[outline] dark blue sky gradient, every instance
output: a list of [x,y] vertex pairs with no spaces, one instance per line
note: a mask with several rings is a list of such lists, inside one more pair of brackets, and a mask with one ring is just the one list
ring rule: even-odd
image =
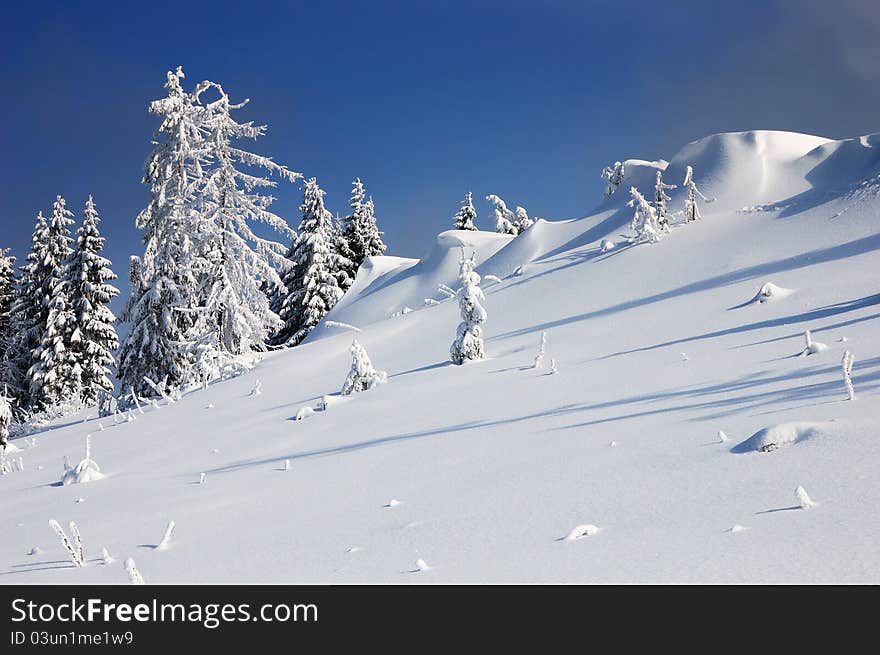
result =
[[[392,255],[421,256],[435,233],[447,229],[465,191],[474,191],[481,228],[492,229],[484,196],[493,192],[539,216],[556,219],[585,215],[601,197],[600,167],[626,157],[671,158],[684,143],[714,132],[753,129],[786,129],[842,138],[880,130],[880,3],[777,0],[769,2],[539,2],[479,0],[470,2],[195,2],[43,2],[2,9],[0,94],[3,120],[0,141],[0,243],[24,257],[37,210],[49,214],[55,194],[62,193],[78,216],[88,193],[95,195],[116,272],[124,278],[128,254],[142,251],[133,220],[148,198],[139,177],[157,121],[145,111],[150,100],[162,96],[165,71],[182,64],[188,87],[207,77],[223,84],[235,99],[252,98],[243,116],[268,125],[269,133],[253,149],[320,181],[330,210],[345,213],[352,177],[361,176],[373,198]],[[298,226],[299,185],[279,187],[276,211]]]

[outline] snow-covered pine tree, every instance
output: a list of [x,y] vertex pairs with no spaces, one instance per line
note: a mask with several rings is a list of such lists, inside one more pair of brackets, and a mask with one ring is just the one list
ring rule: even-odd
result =
[[496,232],[504,234],[510,234],[515,236],[519,234],[519,230],[517,226],[517,216],[507,207],[505,202],[498,196],[494,194],[486,195],[486,200],[493,205],[493,209],[496,225]]
[[606,198],[611,196],[618,188],[623,181],[625,170],[624,163],[617,161],[611,166],[606,166],[601,173],[601,177],[607,181],[606,188],[604,194]]
[[267,339],[281,324],[260,284],[264,281],[271,287],[279,288],[283,284],[275,268],[283,270],[290,262],[284,257],[285,247],[278,242],[260,237],[252,229],[250,223],[263,223],[288,239],[294,239],[296,234],[281,217],[269,210],[273,197],[261,191],[277,186],[276,180],[242,171],[244,166],[258,168],[291,182],[303,176],[263,156],[244,150],[233,143],[245,139],[256,139],[265,135],[267,127],[237,122],[231,113],[246,106],[248,99],[234,105],[220,84],[205,81],[194,92],[195,102],[201,102],[202,94],[209,89],[218,92],[219,98],[204,105],[202,128],[206,132],[208,155],[212,163],[205,179],[199,202],[201,217],[199,247],[210,267],[203,278],[199,309],[199,328],[211,336],[199,335],[199,341],[208,343],[224,354],[237,355],[263,349]]
[[628,204],[631,207],[635,207],[635,212],[631,224],[631,228],[636,234],[634,241],[638,243],[647,241],[652,243],[660,240],[661,236],[661,230],[658,224],[656,212],[651,205],[637,189],[636,187],[631,187],[630,193],[632,197]]
[[656,174],[655,196],[654,205],[659,228],[665,232],[670,232],[667,202],[671,199],[664,190],[676,188],[676,185],[664,184],[662,177],[662,172],[658,170]]
[[377,385],[387,383],[387,373],[383,371],[377,371],[373,366],[368,354],[365,349],[358,341],[353,340],[350,350],[352,357],[351,368],[341,389],[341,395],[346,395],[371,389]]
[[114,325],[115,317],[107,305],[120,292],[109,283],[117,277],[110,268],[111,262],[100,254],[103,249],[105,240],[100,234],[99,227],[100,219],[91,194],[84,207],[82,223],[77,232],[76,246],[67,264],[66,278],[70,285],[69,293],[72,304],[75,325],[72,338],[72,349],[81,370],[81,398],[84,404],[91,405],[97,401],[99,390],[112,395],[113,385],[110,380],[110,368],[115,365],[114,353],[120,344]]
[[454,229],[475,231],[477,228],[474,223],[477,213],[473,205],[472,198],[472,193],[468,192],[466,195],[461,207],[454,216]]
[[691,166],[687,166],[686,170],[686,174],[683,185],[686,190],[686,195],[684,212],[685,222],[690,222],[700,219],[701,215],[697,203],[697,196],[707,202],[711,202],[699,190],[696,185],[693,178],[693,170]]
[[1,249],[0,254],[0,367],[3,364],[8,346],[13,334],[10,329],[12,308],[15,290],[15,264],[16,260],[9,249]]
[[450,352],[452,363],[459,365],[466,361],[483,359],[485,355],[482,334],[482,325],[487,317],[487,313],[480,302],[486,300],[479,286],[481,278],[475,270],[476,265],[474,253],[468,258],[463,253],[460,262],[460,275],[461,287],[458,292],[460,312],[462,320],[457,329],[457,336],[451,347]]
[[[351,259],[351,251],[344,233],[346,217],[340,217],[337,213],[332,226],[332,250],[336,257],[336,269],[334,272],[339,287],[345,293],[353,284],[357,271]],[[278,301],[273,300],[273,308]],[[277,299],[277,293],[273,295]]]
[[325,193],[318,185],[316,178],[311,178],[305,182],[303,202],[300,207],[302,217],[297,236],[288,255],[293,264],[283,279],[287,294],[281,304],[280,317],[284,326],[273,336],[273,343],[278,345],[293,346],[299,344],[342,296],[334,271],[338,269],[338,255],[333,250],[333,232],[332,215],[324,206],[323,200]]
[[181,86],[183,71],[179,68],[174,72],[168,71],[165,85],[167,97],[151,102],[150,111],[163,119],[154,136],[155,147],[145,165],[143,183],[150,185],[150,202],[137,218],[136,226],[143,231],[144,255],[139,261],[137,285],[132,287],[132,296],[124,316],[130,328],[118,355],[118,373],[123,397],[134,391],[140,397],[153,397],[157,393],[145,377],[169,391],[194,380],[192,346],[186,342],[195,322],[198,303],[199,281],[209,266],[191,240],[204,229],[196,204],[204,183],[203,165],[207,163],[208,151],[203,133],[204,109],[195,105],[193,95],[186,93]]
[[535,221],[529,217],[525,208],[517,205],[515,212],[515,224],[518,234],[522,233],[533,225]]
[[351,214],[342,219],[342,235],[345,241],[345,245],[339,254],[351,263],[345,268],[350,280],[349,285],[353,281],[360,266],[367,257],[381,255],[387,250],[382,238],[383,233],[378,229],[372,197],[365,199],[365,190],[359,177],[353,183],[350,201]]
[[28,372],[35,362],[35,354],[46,328],[48,309],[44,300],[44,290],[49,271],[44,265],[47,255],[49,227],[40,211],[33,232],[31,249],[26,258],[26,262],[20,269],[20,275],[15,290],[10,317],[10,335],[3,364],[2,382],[14,400],[14,410],[19,416],[30,407],[30,385]]
[[74,223],[72,213],[66,207],[65,199],[59,195],[56,199],[49,225],[47,246],[43,266],[49,271],[43,286],[44,302],[48,311],[45,330],[35,353],[35,362],[29,371],[31,405],[38,410],[79,398],[82,371],[73,349],[73,343],[76,339],[76,324],[71,296],[72,281],[68,277],[69,271],[67,264],[72,252],[71,244],[73,240],[69,227]]

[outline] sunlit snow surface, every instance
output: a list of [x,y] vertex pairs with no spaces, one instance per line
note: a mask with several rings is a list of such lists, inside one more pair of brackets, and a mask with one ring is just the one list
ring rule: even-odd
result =
[[[630,161],[622,189],[582,219],[542,221],[516,239],[488,233],[441,234],[423,259],[375,258],[328,320],[353,326],[376,367],[388,372],[388,382],[296,422],[299,409],[334,399],[350,367],[353,330],[322,326],[299,348],[270,354],[252,371],[120,424],[72,416],[38,435],[37,447],[19,442],[25,468],[0,477],[0,581],[8,583],[129,583],[123,563],[131,556],[147,583],[252,582],[328,583],[567,582],[880,582],[880,403],[880,234],[877,137],[838,142],[780,131],[715,135],[688,145],[667,163]],[[710,202],[701,204],[702,221],[677,226],[659,244],[628,246],[628,186],[651,193],[657,168],[666,168],[664,181],[681,185],[686,164]],[[455,287],[461,253],[476,252],[479,272],[502,280],[486,284],[486,360],[455,367],[447,362],[459,317],[457,302],[436,291],[439,284]],[[87,431],[104,477],[85,485],[59,486],[64,454],[78,462]],[[77,522],[88,565],[74,569],[47,521]],[[847,401],[840,370],[844,346],[854,354],[855,401]],[[797,292],[765,303],[748,303],[767,282]],[[547,359],[559,363],[555,376],[531,367],[545,330]],[[799,358],[806,330],[827,349]],[[169,549],[152,548],[171,520],[176,525]],[[602,527],[585,538],[564,539],[584,524]],[[816,506],[803,512],[796,488],[807,489]],[[681,188],[671,191],[673,213],[683,206]],[[480,226],[489,222],[487,208],[478,207]],[[104,565],[103,547],[118,561]],[[764,437],[781,442],[761,451]]]

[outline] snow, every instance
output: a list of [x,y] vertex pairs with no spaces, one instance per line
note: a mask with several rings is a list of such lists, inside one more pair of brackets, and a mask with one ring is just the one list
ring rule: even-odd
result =
[[[2,583],[128,583],[124,562],[133,558],[147,583],[440,583],[471,582],[878,583],[880,420],[880,298],[872,271],[878,267],[876,138],[833,143],[818,137],[756,132],[707,137],[666,162],[628,162],[622,188],[585,216],[537,223],[517,237],[474,231],[443,232],[420,261],[380,256],[366,261],[348,294],[325,318],[359,327],[358,340],[388,375],[388,382],[293,425],[297,410],[337,391],[351,364],[351,331],[319,326],[300,347],[267,353],[252,371],[145,409],[136,421],[98,424],[82,415],[57,420],[41,432],[24,471],[0,477],[0,511],[10,526],[0,541]],[[629,186],[650,192],[660,168],[665,182],[681,184],[685,165],[693,165],[697,185],[716,202],[701,205],[702,221],[678,224],[656,245],[628,245],[620,240],[633,214],[626,204]],[[462,247],[476,251],[477,272],[503,280],[483,288],[491,320],[485,323],[486,360],[451,366],[447,349],[460,318],[458,304],[439,297],[438,283],[456,288]],[[88,488],[88,503],[75,504],[82,487],[52,486],[63,455],[78,454],[87,431],[102,468],[112,474]],[[74,567],[46,521],[54,517],[75,521],[96,553],[104,546],[120,560],[113,566]],[[769,281],[798,291],[783,300],[734,309]],[[548,353],[564,365],[557,376],[530,368],[542,333],[547,331]],[[858,399],[850,402],[841,376],[842,336],[856,360],[851,374]],[[557,540],[586,519],[603,530],[574,544]],[[808,357],[796,357],[807,329],[829,349]],[[139,547],[154,543],[172,518],[178,526],[168,550]],[[794,490],[801,486],[821,503],[806,513]],[[767,454],[756,449],[766,435],[788,446]],[[421,553],[433,568],[430,574],[408,574]],[[683,208],[681,188],[669,192],[671,215]],[[754,435],[769,430],[737,453],[743,435]],[[764,206],[764,211],[742,214],[743,205]],[[619,246],[601,253],[602,238]],[[203,471],[212,484],[193,485]],[[389,319],[406,306],[420,309]],[[263,393],[249,396],[258,378]],[[406,501],[386,510],[395,496]],[[734,438],[721,444],[719,430]],[[423,307],[426,296],[441,303]]]
[[790,422],[767,427],[760,430],[743,442],[734,447],[733,452],[740,453],[753,451],[768,452],[775,450],[782,446],[798,443],[814,437],[830,437],[834,432],[834,428],[839,427],[834,423],[804,422]]

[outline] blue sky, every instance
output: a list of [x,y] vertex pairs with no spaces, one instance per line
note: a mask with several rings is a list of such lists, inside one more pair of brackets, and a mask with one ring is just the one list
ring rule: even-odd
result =
[[[880,7],[875,1],[655,2],[473,0],[469,2],[374,1],[346,2],[162,2],[44,2],[5,7],[0,47],[3,128],[0,132],[0,245],[24,256],[37,210],[49,213],[55,194],[63,194],[78,217],[88,193],[95,195],[116,272],[124,279],[128,255],[142,251],[133,220],[148,198],[140,177],[157,121],[145,111],[150,100],[161,96],[166,70],[183,65],[189,86],[206,78],[222,83],[234,98],[251,98],[246,117],[268,125],[268,134],[253,149],[320,181],[330,210],[345,213],[352,179],[360,175],[372,196],[392,255],[421,256],[437,232],[447,229],[465,191],[474,191],[480,227],[492,228],[484,195],[494,193],[538,216],[555,219],[585,215],[601,198],[601,166],[626,157],[670,158],[687,142],[714,132],[754,129],[785,129],[841,138],[880,131]],[[301,192],[297,185],[279,187],[275,209],[296,227]]]

